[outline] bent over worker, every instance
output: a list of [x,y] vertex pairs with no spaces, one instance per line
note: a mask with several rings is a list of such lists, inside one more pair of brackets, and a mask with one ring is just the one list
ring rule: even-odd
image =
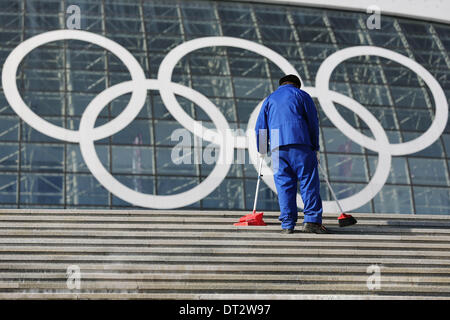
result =
[[279,80],[279,88],[269,95],[265,100],[261,108],[256,124],[257,147],[261,157],[267,152],[269,143],[272,154],[272,159],[274,174],[274,181],[277,189],[280,212],[279,218],[283,233],[293,233],[298,217],[296,198],[298,185],[300,182],[300,192],[304,205],[304,219],[302,231],[309,233],[328,233],[327,229],[322,225],[322,201],[320,195],[320,183],[318,171],[319,151],[319,127],[317,110],[313,101],[309,94],[300,89],[301,85],[300,79],[294,75],[286,75]]

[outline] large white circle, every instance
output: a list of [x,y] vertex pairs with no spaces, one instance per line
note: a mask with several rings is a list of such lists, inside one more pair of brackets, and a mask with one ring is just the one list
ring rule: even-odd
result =
[[[127,187],[114,178],[103,166],[96,152],[93,137],[95,121],[102,110],[109,102],[123,94],[133,91],[137,84],[133,81],[127,81],[109,88],[97,96],[88,106],[82,116],[80,124],[80,146],[82,155],[89,169],[94,176],[105,188],[118,197],[134,205],[148,208],[165,209],[171,209],[186,206],[196,202],[204,198],[220,185],[225,178],[231,165],[231,161],[228,157],[234,155],[234,149],[233,145],[222,140],[217,141],[220,149],[216,165],[208,177],[198,185],[188,191],[173,195],[153,195],[141,193]],[[174,83],[162,83],[154,79],[148,79],[138,85],[148,89],[160,89],[163,85],[177,94],[193,101],[206,112],[216,126],[218,134],[224,136],[230,131],[227,121],[220,111],[205,96],[190,88]]]
[[428,86],[434,98],[436,112],[432,124],[427,131],[417,138],[407,142],[402,143],[390,144],[382,147],[389,151],[391,155],[402,155],[411,154],[422,150],[434,143],[439,137],[445,129],[448,118],[448,103],[444,92],[437,81],[426,69],[416,62],[407,57],[387,49],[373,46],[357,46],[344,49],[332,54],[324,60],[319,69],[316,76],[316,85],[317,97],[323,110],[332,123],[348,137],[363,146],[374,151],[382,151],[377,149],[381,145],[377,145],[374,140],[369,138],[348,124],[339,113],[335,107],[330,96],[326,95],[329,89],[329,83],[332,72],[338,65],[347,59],[363,55],[373,55],[383,57],[394,61],[410,69],[418,74]]
[[132,79],[136,84],[133,90],[131,98],[127,106],[120,115],[111,121],[97,128],[91,133],[93,138],[97,140],[105,138],[114,134],[127,126],[138,114],[145,102],[147,91],[140,83],[145,81],[145,75],[141,67],[138,62],[130,52],[115,42],[104,37],[90,32],[77,30],[58,30],[43,33],[26,40],[17,46],[9,55],[4,64],[2,74],[2,85],[5,96],[10,105],[13,109],[25,122],[36,130],[46,135],[56,139],[71,142],[79,142],[79,131],[70,130],[55,125],[43,119],[33,112],[24,102],[18,90],[16,80],[16,76],[19,65],[25,56],[34,49],[44,44],[55,41],[62,40],[78,40],[93,43],[110,51],[122,61],[129,71]]
[[[276,65],[286,74],[296,74],[302,81],[300,76],[293,66],[283,57],[276,52],[262,45],[244,39],[231,37],[204,37],[185,42],[179,45],[170,51],[163,60],[160,65],[158,73],[158,79],[163,83],[171,83],[172,76],[174,68],[181,58],[193,51],[203,48],[214,46],[222,46],[233,47],[248,50],[259,54],[268,59]],[[195,129],[199,124],[187,114],[179,104],[173,92],[162,84],[160,91],[161,98],[167,108],[174,118],[190,131],[197,135],[200,131]],[[210,141],[215,141],[221,138],[215,133],[211,133],[209,129],[203,128],[204,134],[200,136],[203,140]],[[235,148],[247,148],[247,140],[245,136],[241,136],[236,138]]]
[[[388,138],[382,126],[372,114],[360,104],[356,101],[348,97],[333,91],[328,91],[326,94],[332,99],[357,114],[363,120],[364,120],[376,138],[373,142],[379,151],[379,159],[376,170],[372,178],[369,182],[362,190],[349,197],[338,200],[344,211],[350,211],[360,207],[372,199],[383,187],[389,175],[391,163],[391,156],[387,148],[389,144]],[[257,159],[256,139],[252,137],[257,118],[262,105],[262,101],[251,115],[248,123],[247,130],[249,142],[249,156],[252,158],[252,162],[255,166]],[[268,167],[266,163],[263,163],[262,180],[276,193],[277,193],[273,177],[273,171]],[[339,209],[335,201],[323,201],[323,208],[324,212],[328,212],[339,213]],[[303,89],[313,97],[317,97],[317,90],[311,87],[307,87]],[[301,196],[297,192],[297,206],[303,209],[304,205]]]

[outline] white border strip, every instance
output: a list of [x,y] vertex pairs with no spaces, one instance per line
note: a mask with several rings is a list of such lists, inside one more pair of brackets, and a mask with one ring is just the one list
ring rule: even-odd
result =
[[381,14],[417,19],[427,21],[431,21],[450,24],[450,1],[446,0],[360,0],[227,0],[229,1],[252,2],[279,4],[295,5],[321,8],[338,9],[350,11],[358,11],[367,12],[367,8],[372,5],[378,6],[381,10]]

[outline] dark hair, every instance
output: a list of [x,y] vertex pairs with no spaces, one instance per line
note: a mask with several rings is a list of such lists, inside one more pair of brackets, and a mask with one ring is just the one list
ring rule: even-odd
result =
[[290,82],[294,83],[299,89],[301,87],[301,83],[299,77],[295,75],[291,74],[290,74],[283,77],[279,80],[279,85],[282,85],[282,83],[286,82]]

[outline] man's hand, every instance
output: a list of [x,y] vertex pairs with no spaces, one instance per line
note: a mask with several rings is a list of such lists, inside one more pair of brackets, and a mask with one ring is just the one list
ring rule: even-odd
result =
[[320,164],[320,155],[319,151],[316,151],[316,155],[318,163]]

